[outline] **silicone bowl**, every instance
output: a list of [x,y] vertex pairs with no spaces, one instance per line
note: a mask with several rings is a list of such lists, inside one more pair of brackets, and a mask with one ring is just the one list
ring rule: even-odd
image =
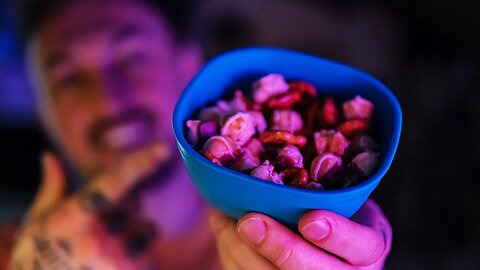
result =
[[[248,48],[229,52],[219,56],[208,62],[185,89],[176,105],[173,116],[173,127],[178,147],[185,165],[194,184],[204,199],[214,207],[231,218],[237,219],[249,212],[260,212],[272,217],[292,228],[296,228],[298,220],[305,212],[315,209],[327,209],[349,218],[359,209],[379,183],[389,168],[394,157],[400,137],[402,120],[401,109],[397,100],[388,88],[373,77],[353,68],[314,56],[288,50],[269,48]],[[198,110],[220,99],[227,93],[239,88],[245,91],[250,89],[252,82],[269,73],[282,74],[288,80],[304,80],[316,86],[320,97],[330,95],[340,99],[352,98],[358,94],[372,101],[375,106],[373,124],[375,128],[373,135],[380,147],[380,159],[378,171],[367,180],[353,187],[338,190],[314,191],[280,185],[254,178],[248,175],[219,166],[206,159],[189,145],[185,137],[185,124],[188,119],[192,119]]]

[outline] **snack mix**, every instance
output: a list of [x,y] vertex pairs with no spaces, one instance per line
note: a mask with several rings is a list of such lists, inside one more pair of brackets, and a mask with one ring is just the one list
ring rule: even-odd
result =
[[283,76],[278,74],[270,74],[253,83],[252,98],[248,98],[241,90],[236,90],[231,100],[220,100],[213,106],[200,110],[195,120],[187,120],[187,138],[190,144],[205,157],[214,163],[273,183],[315,190],[338,189],[349,187],[358,184],[374,174],[378,166],[378,148],[373,138],[368,135],[370,129],[374,108],[372,103],[358,95],[352,99],[345,101],[340,107],[333,97],[318,98],[316,88],[307,82],[299,81],[286,82]]

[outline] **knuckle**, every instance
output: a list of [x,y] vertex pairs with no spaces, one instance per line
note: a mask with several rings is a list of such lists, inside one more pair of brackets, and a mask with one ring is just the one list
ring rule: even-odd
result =
[[278,247],[274,252],[272,257],[272,261],[279,267],[282,269],[286,266],[290,265],[292,260],[294,257],[295,250],[293,244],[288,242],[280,245]]
[[244,246],[244,243],[239,239],[231,239],[227,244],[227,249],[229,253],[230,253],[232,257],[237,257],[242,254],[241,253]]
[[232,243],[232,239],[230,236],[230,229],[227,223],[223,224],[222,224],[214,229],[215,231],[215,236],[219,245],[226,246],[228,246],[231,241]]
[[215,234],[215,237],[220,241],[226,241],[228,233],[229,225],[226,221],[225,223],[212,225],[212,228]]

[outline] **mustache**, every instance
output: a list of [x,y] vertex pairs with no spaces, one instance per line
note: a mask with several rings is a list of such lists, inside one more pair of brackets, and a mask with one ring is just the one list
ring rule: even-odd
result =
[[96,148],[101,148],[105,132],[114,127],[125,123],[139,121],[137,122],[142,122],[149,126],[153,126],[155,123],[155,115],[148,110],[141,107],[131,107],[120,112],[113,116],[102,118],[94,122],[88,130],[87,134],[89,142]]

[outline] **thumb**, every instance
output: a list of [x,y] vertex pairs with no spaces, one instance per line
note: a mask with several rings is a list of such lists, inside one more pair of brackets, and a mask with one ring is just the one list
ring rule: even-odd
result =
[[53,154],[49,152],[44,152],[42,155],[41,160],[43,172],[42,182],[29,212],[29,218],[33,219],[38,217],[58,203],[64,196],[66,184],[65,174],[59,159]]

